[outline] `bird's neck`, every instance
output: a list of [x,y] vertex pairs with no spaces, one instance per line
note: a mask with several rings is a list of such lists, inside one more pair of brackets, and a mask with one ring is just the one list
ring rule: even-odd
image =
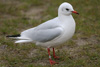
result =
[[75,25],[76,25],[74,20],[72,16],[73,15],[67,15],[69,16],[63,15],[59,15],[58,17],[61,22],[61,23],[64,27],[69,28],[69,27],[73,29],[74,28],[75,30]]
[[58,14],[58,18],[62,21],[67,21],[65,20],[69,21],[74,19],[73,18],[72,15],[68,15]]

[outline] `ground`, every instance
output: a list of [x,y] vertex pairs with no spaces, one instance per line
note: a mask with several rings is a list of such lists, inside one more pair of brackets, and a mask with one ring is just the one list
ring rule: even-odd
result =
[[[100,23],[99,19],[100,15],[100,1],[98,0],[86,0],[88,1],[80,0],[41,0],[43,1],[37,0],[0,0],[0,67],[50,67],[51,65],[49,64],[48,57],[47,49],[42,47],[36,46],[36,45],[32,43],[22,44],[14,44],[14,41],[11,39],[6,38],[6,35],[18,34],[22,31],[29,28],[34,27],[44,22],[57,16],[57,10],[60,4],[67,1],[73,5],[74,9],[80,13],[80,15],[73,14],[73,16],[76,22],[76,31],[74,36],[70,40],[63,44],[55,48],[56,50],[56,55],[60,57],[60,59],[55,61],[59,62],[60,63],[52,66],[55,67],[99,67],[100,65]],[[51,52],[52,54],[52,51]]]

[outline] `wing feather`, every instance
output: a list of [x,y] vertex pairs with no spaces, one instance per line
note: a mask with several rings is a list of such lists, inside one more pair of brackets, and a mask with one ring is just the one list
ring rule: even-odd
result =
[[23,37],[23,36],[28,38],[34,41],[42,42],[46,42],[51,40],[59,36],[60,34],[61,36],[62,30],[63,32],[62,28],[58,27],[56,28],[49,29],[41,30],[35,30],[34,28],[27,30],[23,32],[22,32],[21,36]]

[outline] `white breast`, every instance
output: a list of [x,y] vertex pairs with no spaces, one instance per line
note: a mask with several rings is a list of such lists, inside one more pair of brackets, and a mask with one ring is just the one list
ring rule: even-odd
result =
[[73,35],[75,31],[75,22],[72,16],[71,15],[72,19],[69,20],[67,19],[60,23],[60,24],[63,29],[63,31],[61,35],[53,40],[49,41],[50,42],[41,43],[39,42],[35,44],[49,48],[50,47],[54,47],[63,43],[70,39]]

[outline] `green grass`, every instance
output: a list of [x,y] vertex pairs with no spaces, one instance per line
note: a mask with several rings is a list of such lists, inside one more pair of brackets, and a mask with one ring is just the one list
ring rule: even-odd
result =
[[[56,0],[42,0],[44,1],[36,0],[8,0],[4,2],[3,0],[0,0],[0,67],[50,67],[51,65],[49,63],[48,58],[48,54],[46,49],[35,45],[35,44],[30,43],[24,44],[14,44],[14,41],[5,37],[7,35],[17,34],[24,30],[29,28],[34,27],[44,22],[57,16],[57,10],[60,4],[66,1],[72,4],[75,10],[79,12],[81,14],[79,15],[73,14],[73,16],[76,22],[76,32],[72,39],[62,45],[57,47],[56,50],[56,56],[57,54],[60,58],[60,59],[55,61],[59,62],[59,64],[54,65],[51,67],[99,67],[100,65],[100,23],[99,19],[100,15],[100,1],[98,0],[86,0],[88,1],[80,0]],[[25,13],[34,8],[42,9],[41,8],[45,9],[42,11],[38,11],[40,12],[36,14],[35,15],[33,10],[33,19],[28,18]],[[35,19],[36,16],[40,16],[40,18],[39,19]],[[53,60],[56,60],[54,58],[53,57]],[[51,52],[52,54],[52,51]]]

